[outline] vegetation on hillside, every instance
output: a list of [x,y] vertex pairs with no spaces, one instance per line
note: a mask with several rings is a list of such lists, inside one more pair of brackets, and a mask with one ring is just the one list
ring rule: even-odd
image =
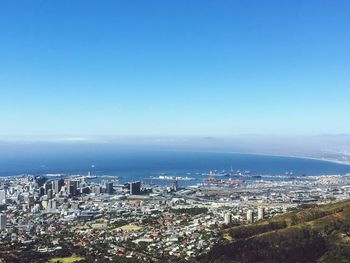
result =
[[172,209],[171,211],[176,214],[188,214],[193,216],[208,212],[208,209],[206,208],[195,207],[193,208],[186,208]]
[[295,211],[250,225],[239,226],[226,229],[224,234],[230,236],[230,240],[224,242],[216,246],[205,256],[198,259],[201,262],[291,262],[349,262],[350,254],[350,201],[344,201],[325,205],[306,207],[301,207]]

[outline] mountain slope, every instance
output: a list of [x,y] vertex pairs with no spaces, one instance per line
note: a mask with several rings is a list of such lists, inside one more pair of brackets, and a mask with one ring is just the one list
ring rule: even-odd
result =
[[223,234],[231,237],[230,240],[216,246],[205,257],[198,259],[202,262],[320,262],[324,263],[329,262],[349,262],[350,254],[350,200],[307,208],[301,207],[296,211],[272,218],[268,220],[260,221],[254,224],[235,227],[225,230]]

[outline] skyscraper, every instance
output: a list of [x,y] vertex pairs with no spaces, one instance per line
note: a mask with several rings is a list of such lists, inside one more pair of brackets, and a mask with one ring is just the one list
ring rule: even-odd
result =
[[49,189],[52,189],[52,182],[47,182],[42,186],[44,186],[45,194],[47,194]]
[[50,199],[54,198],[53,197],[53,193],[52,189],[48,189],[47,193],[47,197]]
[[106,182],[105,185],[105,192],[108,194],[113,194],[113,183],[111,182]]
[[39,190],[39,195],[42,196],[45,194],[45,190],[44,187],[40,187]]
[[248,210],[247,213],[247,221],[250,223],[254,222],[253,221],[253,211],[252,210]]
[[73,196],[77,194],[78,182],[79,181],[73,180],[68,180],[66,183],[67,187],[67,191],[68,195]]
[[177,191],[178,186],[178,182],[175,178],[173,181],[172,179],[172,189],[173,191]]
[[135,182],[131,182],[130,185],[130,194],[133,195],[137,195],[141,193],[141,182],[139,181]]
[[232,217],[231,213],[226,213],[224,216],[224,223],[226,224],[230,224],[232,221]]
[[51,199],[49,200],[48,201],[47,211],[49,212],[54,212],[56,211],[57,203],[55,200]]
[[0,230],[3,229],[7,228],[6,227],[7,221],[6,214],[2,213],[0,213]]
[[58,179],[60,180],[55,180],[53,183],[53,189],[56,194],[60,192],[62,187],[64,186],[64,180],[62,179]]
[[258,210],[258,220],[260,220],[264,219],[264,208],[263,207],[259,207]]
[[97,195],[102,193],[102,187],[99,185],[95,185],[93,189],[95,194]]
[[1,190],[0,191],[0,204],[2,204],[6,203],[6,191],[7,190],[3,189]]

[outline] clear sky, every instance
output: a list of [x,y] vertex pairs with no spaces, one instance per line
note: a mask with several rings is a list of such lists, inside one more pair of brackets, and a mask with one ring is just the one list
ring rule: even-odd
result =
[[228,136],[240,134],[313,134],[350,133],[350,0],[299,0],[253,1],[217,0],[213,1],[197,0],[150,0],[76,1],[2,0],[0,4],[0,137],[13,136],[51,136],[58,135],[81,136],[113,135],[196,136]]

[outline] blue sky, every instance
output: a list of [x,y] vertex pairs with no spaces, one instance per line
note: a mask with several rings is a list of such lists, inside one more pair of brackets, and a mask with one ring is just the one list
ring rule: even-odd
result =
[[144,1],[129,0],[109,1],[11,1],[0,2],[0,137],[17,136],[98,136],[103,135],[124,136],[234,136],[240,134],[268,134],[291,135],[349,133],[350,89],[350,1],[329,0],[289,1],[206,1],[202,0]]

